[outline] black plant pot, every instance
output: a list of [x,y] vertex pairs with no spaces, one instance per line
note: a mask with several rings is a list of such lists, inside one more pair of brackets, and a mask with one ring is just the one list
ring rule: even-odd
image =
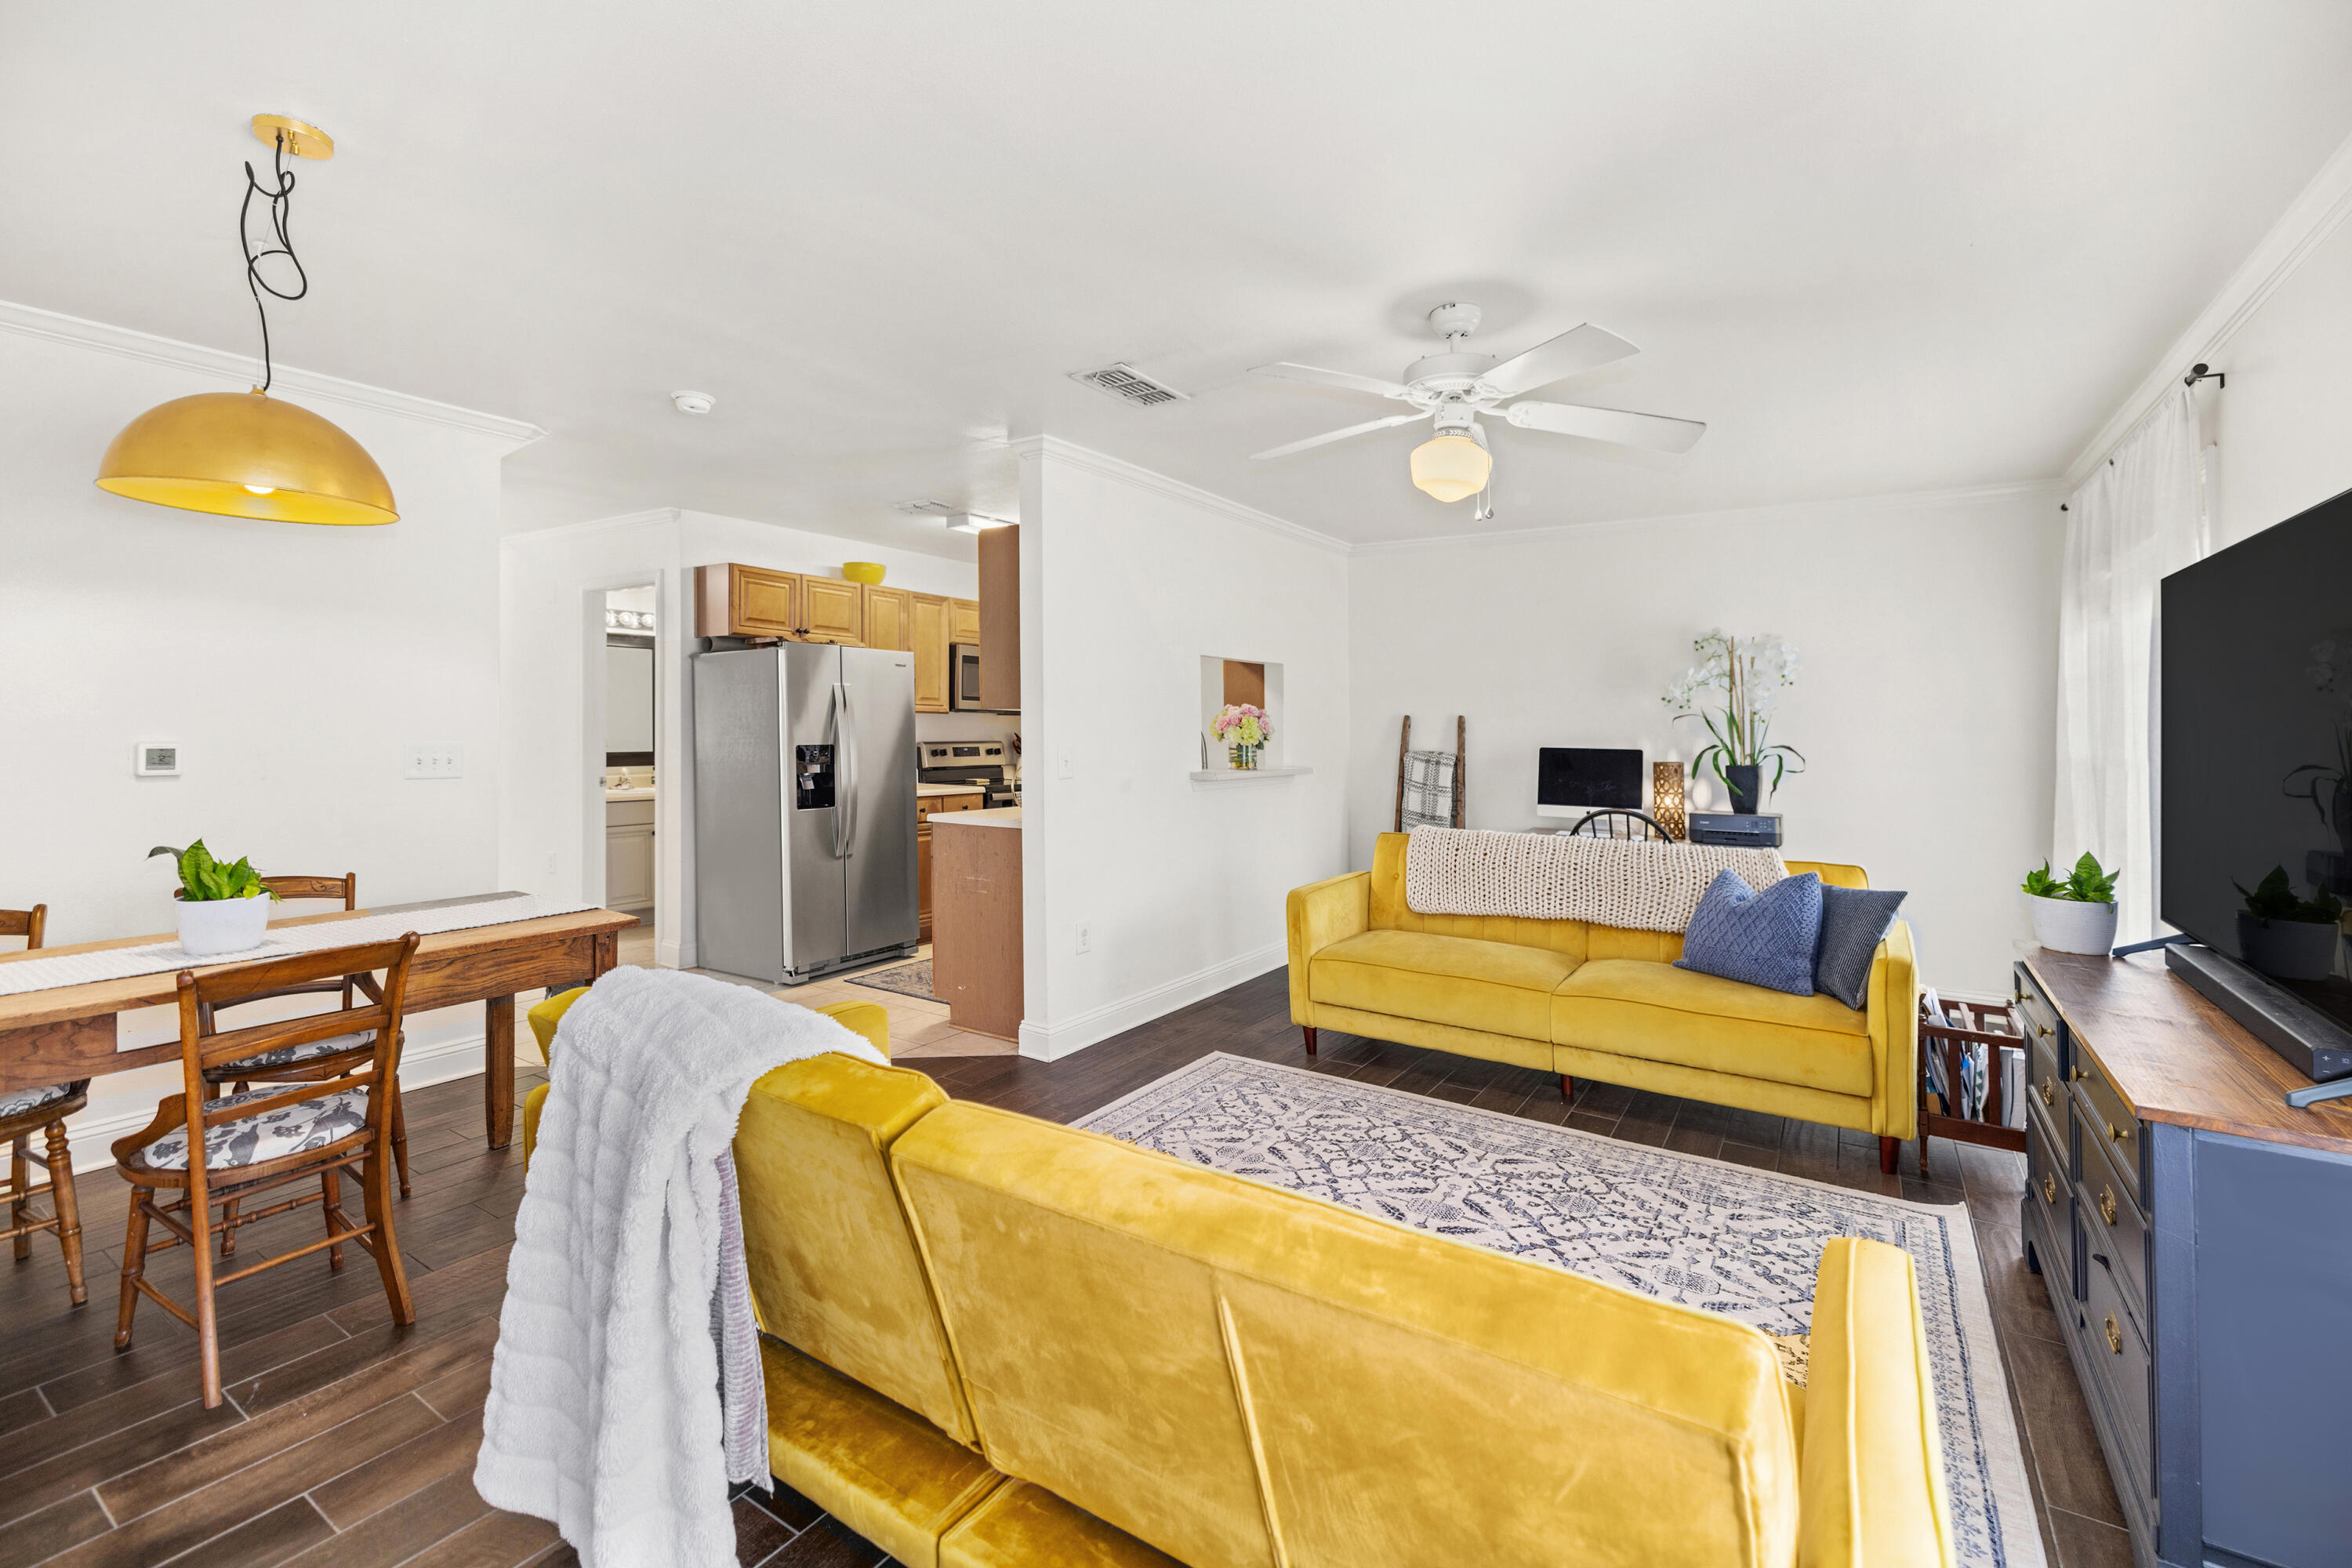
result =
[[1724,770],[1730,795],[1732,813],[1750,816],[1761,812],[1760,766],[1753,764],[1734,764]]

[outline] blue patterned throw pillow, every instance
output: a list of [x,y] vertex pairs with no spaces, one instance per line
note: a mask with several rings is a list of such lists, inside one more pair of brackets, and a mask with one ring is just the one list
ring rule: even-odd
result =
[[1822,914],[1822,883],[1814,872],[1788,878],[1758,893],[1733,871],[1720,871],[1703,896],[1685,933],[1684,952],[1675,966],[1797,994],[1811,995],[1815,987],[1815,963]]

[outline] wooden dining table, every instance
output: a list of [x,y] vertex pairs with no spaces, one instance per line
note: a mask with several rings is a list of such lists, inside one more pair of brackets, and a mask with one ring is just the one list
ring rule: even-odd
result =
[[[512,1138],[515,1081],[514,1004],[519,993],[591,983],[616,963],[618,932],[638,923],[635,916],[605,910],[591,910],[424,935],[411,964],[404,1010],[412,1016],[428,1010],[479,1002],[485,1005],[484,1066],[486,1125],[489,1147],[504,1148]],[[117,1047],[119,1015],[175,1003],[178,969],[0,995],[0,1092],[103,1075],[180,1059],[178,1039],[126,1049]],[[271,928],[312,925],[522,895],[490,894],[292,918],[271,922]],[[176,941],[172,932],[0,954],[0,964]],[[199,974],[228,965],[192,963],[184,966]]]

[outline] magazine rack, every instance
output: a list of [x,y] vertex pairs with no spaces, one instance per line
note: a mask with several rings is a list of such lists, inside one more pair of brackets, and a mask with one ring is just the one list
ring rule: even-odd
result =
[[[1920,999],[1920,1073],[1918,1126],[1920,1174],[1926,1180],[1929,1172],[1928,1140],[1933,1136],[2022,1153],[2026,1149],[2025,1128],[2004,1126],[2003,1074],[2000,1068],[2003,1047],[2023,1051],[2028,1042],[2010,1004],[1959,1004],[1976,1014],[1985,1027],[1967,1030],[1940,1021],[1929,1012],[1925,995]],[[1961,1061],[1969,1046],[1984,1045],[1988,1065],[1986,1096],[1979,1118],[1951,1114],[1953,1107],[1929,1087],[1929,1064],[1938,1065],[1946,1085],[1962,1082]]]

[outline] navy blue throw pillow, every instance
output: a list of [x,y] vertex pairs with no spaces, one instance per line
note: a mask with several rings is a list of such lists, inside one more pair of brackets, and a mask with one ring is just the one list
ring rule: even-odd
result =
[[1874,963],[1876,948],[1885,938],[1906,895],[1904,891],[1855,889],[1823,885],[1822,929],[1816,961],[1815,985],[1818,991],[1833,996],[1852,1009],[1862,1010]]
[[1706,890],[1685,933],[1684,952],[1675,966],[1797,994],[1811,995],[1815,988],[1815,962],[1822,925],[1822,887],[1814,872],[1788,878],[1759,892],[1753,891],[1737,872],[1722,870]]

